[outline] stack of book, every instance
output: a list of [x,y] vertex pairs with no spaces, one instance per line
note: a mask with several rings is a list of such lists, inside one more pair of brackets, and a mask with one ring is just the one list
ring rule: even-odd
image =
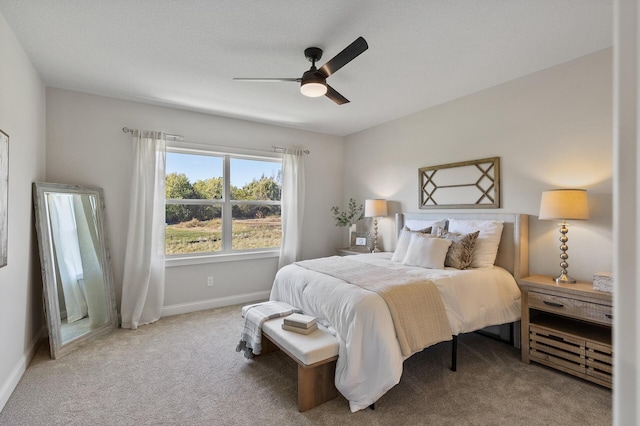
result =
[[318,328],[317,323],[315,317],[298,313],[294,313],[284,318],[282,326],[282,329],[295,332],[302,334],[309,334]]

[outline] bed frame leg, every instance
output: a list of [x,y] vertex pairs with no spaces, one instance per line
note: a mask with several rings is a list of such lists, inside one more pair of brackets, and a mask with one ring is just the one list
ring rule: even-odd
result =
[[452,341],[452,362],[451,370],[455,372],[457,369],[457,342],[458,336],[454,334]]

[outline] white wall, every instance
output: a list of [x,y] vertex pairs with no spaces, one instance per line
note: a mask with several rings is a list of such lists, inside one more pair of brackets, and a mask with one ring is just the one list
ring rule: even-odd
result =
[[[305,157],[306,179],[306,193],[303,256],[307,258],[333,254],[333,250],[340,245],[342,233],[333,225],[330,207],[341,202],[343,191],[343,139],[338,137],[192,112],[49,88],[47,92],[47,180],[52,182],[96,185],[104,188],[107,217],[118,300],[120,298],[128,213],[131,164],[131,135],[121,132],[123,127],[158,130],[184,135],[184,141],[205,144],[271,151],[271,145],[284,146],[302,145],[312,152]],[[172,313],[233,303],[268,296],[277,267],[277,258],[186,266],[167,268],[165,307]],[[214,276],[215,286],[206,287],[206,276]]]
[[32,210],[31,183],[44,177],[45,157],[45,89],[31,63],[0,13],[0,56],[2,63],[0,67],[0,128],[10,136],[9,151],[8,250],[8,265],[0,269],[0,410],[2,409],[25,369],[32,355],[43,324],[42,305],[42,288]]
[[[541,191],[554,188],[585,188],[589,192],[590,220],[572,222],[568,235],[570,274],[578,279],[590,280],[594,272],[612,271],[612,52],[608,49],[578,59],[348,136],[345,145],[345,194],[360,199],[381,197],[392,201],[391,212],[418,211],[418,168],[422,167],[497,156],[501,157],[502,208],[496,211],[527,213],[530,217],[530,272],[555,275],[559,272],[559,232],[555,222],[537,220]],[[388,249],[394,249],[392,217],[382,219],[380,226],[384,245]],[[371,226],[367,221],[361,221],[360,227]]]

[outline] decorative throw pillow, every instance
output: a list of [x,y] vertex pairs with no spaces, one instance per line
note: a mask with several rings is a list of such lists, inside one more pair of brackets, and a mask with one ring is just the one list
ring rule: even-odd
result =
[[411,231],[406,225],[401,233],[396,245],[396,249],[393,254],[391,260],[398,262],[402,262],[407,252],[411,237],[412,233],[418,233],[431,234],[432,228],[430,227],[423,229]]
[[465,234],[480,231],[472,257],[471,267],[490,267],[494,264],[501,238],[503,227],[503,221],[487,220],[469,220],[449,219],[448,231],[458,233]]
[[434,234],[441,238],[444,238],[452,241],[452,243],[448,250],[445,260],[444,265],[450,267],[456,268],[461,270],[466,269],[471,266],[473,252],[475,247],[476,241],[479,235],[480,231],[467,234],[462,234],[450,232],[438,227],[433,230]]
[[444,228],[446,227],[446,219],[435,220],[413,219],[406,219],[404,222],[405,227],[412,231],[424,230],[430,228],[438,226]]
[[451,244],[451,241],[428,234],[414,233],[411,236],[410,243],[405,257],[402,262],[405,265],[412,266],[416,266],[433,269],[444,269],[444,263],[447,252]]

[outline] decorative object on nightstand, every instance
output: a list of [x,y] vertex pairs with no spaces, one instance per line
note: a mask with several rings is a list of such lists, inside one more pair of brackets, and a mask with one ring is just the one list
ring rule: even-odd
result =
[[562,271],[559,276],[555,278],[556,283],[574,283],[577,281],[568,275],[567,269],[569,265],[567,262],[568,239],[567,235],[568,229],[566,220],[584,220],[588,219],[588,203],[586,190],[578,189],[560,189],[545,191],[542,194],[539,215],[539,220],[549,220],[553,219],[560,220],[561,245],[560,248],[561,252],[560,256],[561,260],[560,266]]
[[336,226],[341,227],[351,226],[355,224],[364,217],[363,208],[362,204],[358,205],[354,198],[350,198],[349,200],[347,209],[342,213],[337,205],[330,208],[334,216],[336,222]]
[[374,217],[374,240],[372,250],[372,252],[381,252],[377,245],[378,227],[378,218],[387,215],[387,204],[386,200],[382,199],[366,199],[365,202],[364,217]]
[[593,286],[594,290],[602,291],[612,293],[613,291],[613,283],[612,274],[609,272],[598,272],[593,275]]
[[351,240],[349,250],[358,252],[363,253],[370,253],[370,232],[351,232]]
[[364,218],[364,208],[362,204],[358,205],[354,198],[350,198],[348,204],[346,211],[340,211],[340,207],[336,206],[331,207],[331,212],[333,213],[335,222],[337,227],[350,227],[349,231],[352,239],[353,235],[356,231],[356,223],[360,220]]

